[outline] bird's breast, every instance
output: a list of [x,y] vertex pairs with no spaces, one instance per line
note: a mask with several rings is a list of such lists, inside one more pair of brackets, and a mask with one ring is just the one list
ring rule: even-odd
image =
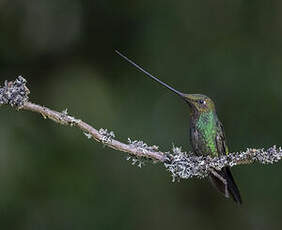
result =
[[200,114],[193,127],[192,126],[193,132],[197,134],[197,138],[191,138],[192,144],[192,146],[196,146],[198,147],[196,151],[198,154],[203,155],[208,155],[217,156],[218,154],[216,144],[216,137],[217,133],[216,122],[216,115],[212,112],[208,112],[206,113]]

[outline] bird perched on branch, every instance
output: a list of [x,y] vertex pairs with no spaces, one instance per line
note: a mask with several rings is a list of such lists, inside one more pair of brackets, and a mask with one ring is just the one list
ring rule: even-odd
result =
[[[138,65],[118,51],[115,52],[119,55],[149,77],[178,95],[187,103],[190,108],[190,142],[196,155],[208,155],[214,157],[229,153],[227,145],[223,126],[217,116],[214,102],[207,96],[200,94],[185,94],[173,88],[146,71]],[[236,203],[241,204],[242,202],[239,190],[232,175],[229,167],[224,167],[220,170],[211,170],[209,177],[213,185],[227,198],[232,197]]]

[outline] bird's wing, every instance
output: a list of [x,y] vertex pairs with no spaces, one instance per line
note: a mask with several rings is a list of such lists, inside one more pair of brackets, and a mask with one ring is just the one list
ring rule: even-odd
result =
[[215,139],[217,148],[219,155],[229,154],[228,153],[228,148],[226,143],[226,139],[223,125],[222,124],[220,121],[217,121],[217,128],[216,141]]
[[[215,171],[219,176],[214,174],[210,174],[210,178],[214,186],[220,191],[227,197],[232,197],[236,203],[241,204],[242,202],[239,190],[237,186],[231,173],[231,171],[229,167],[228,166],[223,168],[220,171],[216,170]],[[219,155],[228,154],[228,148],[226,143],[226,139],[223,124],[219,121],[217,121],[217,129],[216,142],[217,150]]]

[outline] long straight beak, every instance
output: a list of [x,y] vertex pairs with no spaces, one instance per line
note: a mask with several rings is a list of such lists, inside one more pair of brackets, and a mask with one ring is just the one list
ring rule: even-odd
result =
[[184,94],[181,92],[177,90],[165,83],[160,80],[156,77],[151,74],[138,65],[121,53],[119,51],[115,50],[116,53],[127,61],[134,66],[140,71],[144,73],[146,75],[160,84],[164,86],[170,90],[178,95],[186,101],[185,98],[185,94]]

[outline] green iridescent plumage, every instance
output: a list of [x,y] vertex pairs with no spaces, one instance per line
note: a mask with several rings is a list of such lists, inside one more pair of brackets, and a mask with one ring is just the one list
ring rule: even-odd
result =
[[190,141],[192,145],[194,151],[199,155],[210,155],[214,157],[218,156],[222,154],[228,154],[228,150],[226,145],[224,132],[223,127],[217,116],[215,109],[214,103],[211,99],[204,95],[198,94],[185,94],[184,97],[189,104],[191,108],[190,131]]
[[[122,54],[116,50],[117,53],[141,71],[151,78],[175,93],[181,97],[189,105],[190,109],[190,142],[192,146],[194,152],[198,155],[209,155],[213,157],[220,156],[218,155],[228,154],[228,149],[227,145],[223,126],[221,122],[220,122],[216,113],[214,102],[208,97],[204,95],[200,94],[185,94],[178,91],[168,85],[149,73]],[[236,203],[240,204],[242,203],[240,193],[237,187],[232,175],[229,167],[224,167],[219,171],[214,169],[214,173],[211,173],[209,177],[213,185],[222,193],[228,198],[231,196]]]
[[219,155],[217,150],[215,141],[216,137],[216,124],[215,115],[211,112],[207,112],[200,114],[197,120],[195,120],[191,121],[192,130],[191,137],[191,142],[194,146],[193,145],[194,150],[198,151],[201,155],[208,155],[217,156]]
[[[211,99],[204,95],[198,94],[184,94],[181,95],[184,99],[189,104],[191,113],[190,126],[190,142],[192,146],[194,152],[198,155],[209,155],[214,157],[227,154],[229,153],[227,145],[223,126],[217,116],[214,103]],[[234,180],[229,167],[225,167],[220,171],[216,171],[217,175],[210,174],[210,179],[213,185],[221,192],[227,197],[231,196],[236,203],[241,204],[242,202],[239,190]]]

